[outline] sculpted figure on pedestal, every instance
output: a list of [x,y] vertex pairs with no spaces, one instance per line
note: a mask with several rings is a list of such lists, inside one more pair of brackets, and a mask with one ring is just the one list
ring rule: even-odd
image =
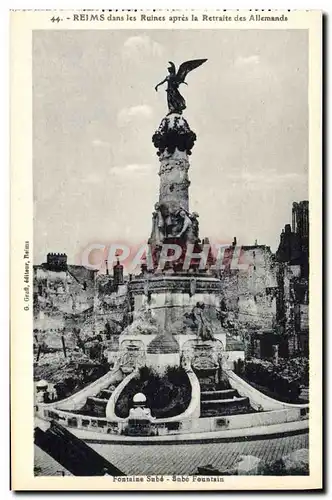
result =
[[182,351],[180,359],[180,363],[183,368],[187,370],[191,369],[191,357],[188,352],[184,351]]
[[212,332],[212,328],[209,321],[206,317],[204,313],[205,307],[204,303],[198,301],[196,305],[192,310],[192,314],[195,324],[197,328],[197,337],[203,340],[215,340]]
[[198,220],[199,214],[196,212],[194,212],[190,215],[189,215],[191,222],[190,226],[189,226],[187,235],[187,239],[189,243],[197,243],[200,241],[199,236],[199,224]]
[[177,222],[176,213],[176,209],[175,211],[173,206],[168,206],[166,210],[165,217],[165,234],[167,238],[172,237],[174,237],[175,231],[175,227]]
[[192,222],[187,212],[183,209],[181,209],[178,213],[176,217],[177,221],[177,225],[175,227],[176,231],[180,228],[179,232],[177,232],[174,235],[175,238],[179,238],[180,239],[184,237],[184,236],[190,228],[192,224]]
[[165,221],[163,215],[162,215],[159,203],[156,203],[154,209],[155,207],[155,210],[152,215],[152,229],[151,236],[149,241],[157,246],[161,246],[164,240],[165,236]]
[[184,109],[186,109],[186,104],[185,100],[178,90],[181,83],[187,84],[185,81],[186,76],[189,72],[203,64],[208,59],[199,59],[195,60],[187,61],[180,65],[178,70],[176,73],[176,68],[173,62],[169,62],[170,66],[168,68],[169,75],[168,75],[159,83],[155,87],[156,92],[159,86],[167,82],[167,100],[169,112],[168,114],[176,113],[181,114]]
[[220,301],[220,310],[217,311],[217,316],[220,321],[221,326],[222,326],[226,325],[228,314],[228,312],[226,302],[224,297],[222,297]]

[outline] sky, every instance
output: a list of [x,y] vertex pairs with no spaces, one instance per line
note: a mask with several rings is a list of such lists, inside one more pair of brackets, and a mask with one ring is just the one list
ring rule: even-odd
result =
[[292,202],[308,199],[308,47],[307,32],[302,30],[125,30],[35,31],[33,37],[33,166],[34,188],[34,264],[45,262],[47,252],[66,252],[69,263],[79,263],[80,252],[91,243],[107,244],[118,241],[136,246],[147,240],[151,231],[151,216],[159,188],[159,161],[151,139],[161,120],[167,112],[166,94],[161,86],[156,93],[153,87],[166,76],[168,61],[174,61],[177,66],[188,59],[207,58],[207,62],[187,76],[188,87],[183,85],[180,89],[188,104],[184,116],[198,137],[190,157],[190,210],[199,212],[200,235],[214,241],[231,242],[236,235],[238,244],[267,244],[275,252],[283,226],[291,221]]

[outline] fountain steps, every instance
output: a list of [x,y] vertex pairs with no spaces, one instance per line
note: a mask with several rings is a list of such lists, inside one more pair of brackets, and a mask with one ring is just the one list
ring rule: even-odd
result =
[[201,406],[206,407],[212,407],[216,405],[224,406],[228,406],[229,404],[238,403],[245,403],[249,402],[249,398],[245,397],[232,397],[234,398],[224,399],[218,399],[206,401],[201,401]]
[[105,389],[104,389],[96,396],[101,399],[106,399],[108,400],[113,392],[114,392],[113,390]]
[[243,397],[235,397],[231,399],[219,399],[201,402],[201,417],[219,416],[232,415],[244,413],[249,413],[251,410],[249,400],[249,398]]
[[235,397],[239,397],[239,396],[238,392],[234,389],[224,389],[226,390],[206,391],[202,391],[201,394],[201,400],[202,402],[214,400],[218,399],[221,400],[231,399]]
[[114,384],[112,390],[108,389],[104,389],[95,396],[89,396],[86,401],[84,405],[80,410],[76,410],[75,413],[88,416],[95,417],[105,417],[107,404],[111,395],[114,391]]
[[219,380],[219,382],[214,383],[211,377],[208,381],[205,377],[200,376],[199,379],[201,387],[201,394],[200,417],[208,417],[234,415],[253,412],[250,406],[250,401],[248,397],[241,397],[236,389],[232,388],[227,380]]

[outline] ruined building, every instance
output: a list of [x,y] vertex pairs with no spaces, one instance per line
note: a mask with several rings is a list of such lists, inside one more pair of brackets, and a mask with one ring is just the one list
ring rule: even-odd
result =
[[276,276],[275,261],[274,256],[269,246],[263,245],[259,245],[256,241],[254,245],[247,245],[238,247],[240,251],[237,261],[239,265],[232,266],[233,254],[235,250],[235,244],[227,249],[225,253],[224,262],[225,266],[221,274],[223,285],[224,296],[228,311],[232,313],[249,331],[270,330],[274,327],[276,310],[276,291],[277,287]]
[[67,254],[48,253],[46,263],[34,266],[34,328],[42,330],[47,328],[58,329],[65,328],[65,316],[69,317],[73,315],[79,314],[92,308],[95,294],[95,272],[85,268],[84,266],[72,265],[67,264]]
[[71,337],[74,331],[79,332],[83,338],[102,333],[106,338],[119,335],[122,330],[128,323],[128,316],[129,306],[127,288],[123,274],[123,267],[118,261],[113,267],[113,275],[99,275],[95,271],[79,265],[71,265],[67,263],[67,255],[63,253],[48,253],[45,264],[34,265],[34,334],[39,340],[43,339],[49,346],[59,347],[61,339],[60,334],[65,334],[67,346],[75,345],[75,339]]
[[276,317],[278,326],[280,331],[287,340],[287,344],[289,355],[293,355],[297,353],[308,355],[308,340],[309,320],[308,315],[309,299],[309,201],[302,201],[298,203],[293,202],[292,213],[292,225],[286,224],[280,236],[280,243],[276,254],[277,266],[277,274],[278,288]]

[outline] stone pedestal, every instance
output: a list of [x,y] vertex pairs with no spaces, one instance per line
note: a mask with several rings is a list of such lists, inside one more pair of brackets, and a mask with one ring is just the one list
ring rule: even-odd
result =
[[[213,345],[209,351],[205,358],[209,357],[217,345],[220,351],[226,348],[226,332],[220,323],[221,289],[221,281],[208,270],[214,261],[210,251],[204,266],[199,266],[200,260],[193,257],[203,251],[203,244],[199,237],[198,213],[189,213],[189,159],[196,137],[183,116],[173,112],[162,120],[152,139],[160,161],[160,179],[159,198],[154,208],[149,248],[150,253],[143,264],[141,276],[129,282],[128,287],[133,308],[134,321],[122,334],[121,339],[132,337],[139,352],[138,339],[144,343],[147,364],[163,370],[168,366],[178,366],[181,362],[181,355],[188,349],[190,342],[212,341]],[[203,348],[194,355],[194,347],[188,360],[199,358],[202,365],[204,356]],[[169,260],[168,250],[178,251],[174,259]],[[216,372],[220,367],[217,356],[213,364]],[[188,260],[184,259],[189,250]],[[141,319],[137,318],[136,314],[141,314]]]
[[[205,314],[217,331],[222,328],[216,313],[220,310],[221,283],[219,279],[208,276],[198,276],[193,279],[190,275],[186,276],[175,275],[173,276],[161,275],[159,276],[151,275],[148,280],[143,278],[139,278],[132,280],[129,284],[129,288],[133,298],[134,310],[137,311],[145,304],[149,301],[148,306],[151,310],[156,321],[160,329],[179,335],[189,335],[191,326],[190,313],[198,302],[205,304]],[[193,280],[195,280],[195,287],[193,287]]]

